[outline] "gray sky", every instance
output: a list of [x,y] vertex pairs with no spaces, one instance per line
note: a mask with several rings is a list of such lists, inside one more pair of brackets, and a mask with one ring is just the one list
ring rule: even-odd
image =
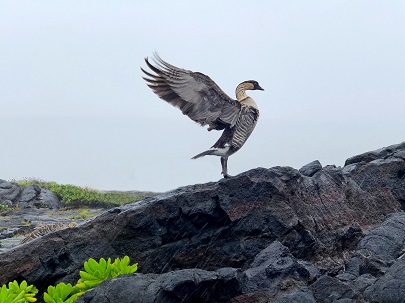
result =
[[140,66],[144,66],[143,58],[157,50],[163,59],[177,66],[207,74],[233,98],[236,84],[249,79],[256,79],[265,90],[249,93],[259,106],[261,115],[257,127],[243,148],[229,159],[229,173],[234,175],[255,167],[290,166],[297,168],[317,159],[324,165],[343,166],[346,157],[404,141],[405,91],[405,1],[342,1],[210,1],[27,1],[1,0],[0,5],[0,174],[1,179],[19,179],[32,177],[100,189],[165,191],[180,186],[217,180],[222,177],[219,157],[206,157],[196,160],[189,158],[211,147],[221,132],[208,132],[152,93],[141,78]]

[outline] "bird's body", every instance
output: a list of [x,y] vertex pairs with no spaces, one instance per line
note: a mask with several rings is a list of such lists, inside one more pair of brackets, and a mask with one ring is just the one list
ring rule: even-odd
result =
[[172,105],[179,108],[184,115],[203,126],[208,125],[208,130],[223,130],[222,135],[212,148],[193,157],[194,159],[208,155],[221,156],[222,173],[224,177],[228,177],[227,168],[227,163],[228,157],[240,149],[246,141],[252,132],[257,122],[259,115],[259,110],[254,100],[246,94],[246,90],[263,90],[255,80],[244,81],[236,87],[236,100],[231,98],[212,80],[207,76],[201,73],[182,69],[169,64],[156,55],[155,65],[152,65],[146,57],[145,62],[155,74],[142,70],[148,77],[143,78],[147,81],[148,85],[158,96]]

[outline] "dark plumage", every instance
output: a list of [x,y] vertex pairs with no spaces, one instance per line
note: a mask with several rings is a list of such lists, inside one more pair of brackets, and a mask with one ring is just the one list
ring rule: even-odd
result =
[[253,131],[259,116],[259,111],[257,106],[253,99],[246,95],[246,90],[263,90],[257,82],[253,80],[244,81],[236,87],[236,100],[231,98],[212,80],[207,76],[199,72],[194,72],[176,67],[164,61],[155,53],[154,64],[152,64],[147,57],[145,61],[150,70],[149,72],[141,68],[147,77],[144,77],[149,87],[162,99],[181,110],[184,115],[203,126],[208,125],[208,130],[224,130],[218,141],[213,145],[211,149],[203,152],[193,157],[194,159],[208,155],[216,155],[221,157],[222,173],[225,177],[229,177],[227,170],[227,161],[228,157],[240,149]]

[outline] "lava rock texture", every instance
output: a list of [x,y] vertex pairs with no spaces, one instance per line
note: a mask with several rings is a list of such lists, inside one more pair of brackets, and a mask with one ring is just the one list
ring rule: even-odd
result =
[[405,302],[405,212],[405,142],[350,158],[343,168],[332,166],[322,167],[317,160],[299,170],[288,167],[257,168],[228,179],[210,183],[188,186],[107,211],[93,220],[78,227],[52,233],[4,253],[0,254],[0,284],[17,279],[24,279],[41,289],[59,282],[76,282],[84,262],[89,258],[113,258],[128,255],[132,261],[140,263],[138,273],[106,281],[83,295],[77,302],[227,302],[231,303],[250,302],[348,302]]
[[0,180],[0,205],[11,207],[17,207],[21,209],[28,208],[42,208],[44,207],[52,209],[58,209],[60,206],[60,201],[57,195],[46,189],[41,188],[35,184],[25,188],[23,188],[17,184],[3,180]]

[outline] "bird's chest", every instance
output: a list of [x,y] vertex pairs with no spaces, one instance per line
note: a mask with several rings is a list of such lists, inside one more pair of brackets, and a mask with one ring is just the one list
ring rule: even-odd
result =
[[257,109],[258,107],[256,103],[252,98],[248,97],[244,99],[240,102],[243,108],[244,107],[250,107],[255,108]]

